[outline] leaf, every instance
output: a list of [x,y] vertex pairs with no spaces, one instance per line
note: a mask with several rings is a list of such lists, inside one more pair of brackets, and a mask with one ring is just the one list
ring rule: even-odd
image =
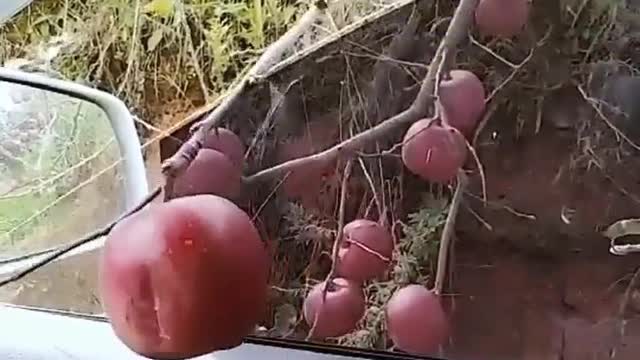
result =
[[175,6],[175,0],[152,0],[151,2],[144,6],[143,12],[147,13],[151,13],[157,16],[162,17],[167,17],[171,16],[174,10]]
[[152,34],[148,40],[147,47],[149,52],[150,52],[154,51],[160,42],[163,38],[163,29],[159,27]]

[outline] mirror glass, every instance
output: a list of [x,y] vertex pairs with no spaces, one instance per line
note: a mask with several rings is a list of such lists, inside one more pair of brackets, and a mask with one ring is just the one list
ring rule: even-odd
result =
[[[0,261],[52,248],[75,240],[111,222],[124,210],[124,186],[120,152],[107,114],[93,103],[66,95],[22,85],[0,81]],[[99,308],[95,292],[96,270],[96,254],[83,254],[46,266],[20,282],[0,289],[0,301],[26,305],[78,311],[97,312]]]

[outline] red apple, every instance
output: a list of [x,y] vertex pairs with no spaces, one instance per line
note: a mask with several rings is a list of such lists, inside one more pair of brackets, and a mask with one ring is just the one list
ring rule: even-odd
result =
[[156,359],[183,359],[241,345],[244,337],[251,333],[265,312],[268,289],[268,257],[266,247],[248,215],[230,201],[214,195],[198,195],[171,200],[165,203],[155,204],[119,222],[108,235],[99,265],[100,291],[103,306],[116,335],[131,349],[139,354]]
[[530,0],[480,0],[475,12],[475,22],[481,34],[508,38],[514,36],[521,32],[528,21],[530,9]]
[[436,354],[440,346],[444,344],[449,334],[449,323],[439,298],[435,293],[420,285],[409,285],[396,292],[388,302],[386,312],[386,318],[388,333],[394,344],[397,348],[408,353],[427,356]]
[[233,164],[237,166],[241,170],[244,165],[244,161],[245,147],[241,139],[233,132],[225,128],[218,128],[217,133],[213,129],[206,138],[203,144],[203,148],[215,150],[220,152],[229,158]]
[[218,151],[209,149],[201,149],[195,158],[185,171],[176,178],[173,187],[175,197],[188,196],[202,194],[211,194],[233,199],[238,196],[241,190],[241,171],[225,155]]
[[416,122],[409,128],[403,140],[402,159],[404,164],[411,172],[425,180],[437,183],[447,183],[454,179],[466,161],[467,153],[467,145],[464,136],[455,128],[448,126],[442,126],[429,119],[424,119]]
[[453,70],[449,72],[449,78],[443,80],[440,84],[439,91],[439,104],[441,111],[442,120],[451,126],[457,129],[470,140],[473,136],[477,125],[480,121],[485,110],[485,92],[483,84],[475,74],[469,71],[463,70]]
[[364,219],[357,219],[344,226],[343,232],[343,236],[336,269],[338,276],[359,282],[364,282],[375,278],[383,274],[387,270],[393,251],[393,240],[390,233],[381,225],[373,221]]
[[335,278],[329,286],[324,301],[322,297],[323,290],[325,286],[325,281],[313,287],[305,299],[303,307],[303,312],[306,322],[313,329],[312,338],[318,338],[337,337],[345,335],[354,330],[365,312],[365,301],[363,292],[359,284],[342,278]]

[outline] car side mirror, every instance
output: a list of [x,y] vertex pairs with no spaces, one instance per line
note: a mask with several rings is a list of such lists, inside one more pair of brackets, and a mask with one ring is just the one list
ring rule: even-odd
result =
[[[0,67],[0,250],[36,252],[68,241],[104,225],[141,202],[148,195],[149,189],[141,145],[132,116],[123,102],[108,93],[75,83],[36,74]],[[25,265],[12,263],[12,269],[0,265],[0,274],[5,274]],[[69,194],[87,193],[87,187],[93,190],[93,197],[82,197]],[[53,224],[71,231],[52,231]],[[101,176],[100,183],[95,182]]]

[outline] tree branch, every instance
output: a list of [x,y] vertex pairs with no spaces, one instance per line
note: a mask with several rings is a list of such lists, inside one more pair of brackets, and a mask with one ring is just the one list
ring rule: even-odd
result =
[[468,179],[463,170],[460,170],[457,179],[456,189],[452,198],[444,228],[442,233],[439,246],[438,259],[435,281],[434,288],[435,293],[439,295],[441,294],[443,289],[446,275],[451,240],[455,226],[455,222],[465,189],[468,182]]
[[332,265],[326,279],[326,285],[323,291],[323,302],[327,291],[328,284],[332,281],[336,274],[339,252],[344,238],[343,234],[345,219],[345,212],[349,178],[351,176],[353,161],[348,160],[344,168],[341,187],[337,229],[332,251]]
[[[332,262],[330,270],[325,280],[324,286],[322,290],[322,295],[321,300],[323,304],[326,300],[326,296],[330,286],[332,286],[332,282],[336,276],[337,264],[339,260],[339,252],[343,239],[344,221],[345,216],[346,200],[348,189],[348,182],[351,174],[353,162],[349,159],[344,167],[341,187],[338,220],[338,224],[331,255]],[[317,325],[320,312],[317,312],[311,327],[307,335],[306,340],[308,341],[313,337]]]
[[447,30],[429,66],[427,74],[423,81],[419,92],[411,106],[406,110],[384,121],[379,124],[352,137],[324,151],[309,156],[291,160],[258,172],[246,178],[245,183],[252,184],[270,178],[314,162],[329,162],[340,156],[351,156],[368,144],[380,139],[393,130],[403,125],[407,125],[427,116],[430,108],[434,100],[433,96],[438,72],[447,55],[453,54],[458,44],[467,37],[467,33],[472,21],[475,9],[479,0],[460,0]]

